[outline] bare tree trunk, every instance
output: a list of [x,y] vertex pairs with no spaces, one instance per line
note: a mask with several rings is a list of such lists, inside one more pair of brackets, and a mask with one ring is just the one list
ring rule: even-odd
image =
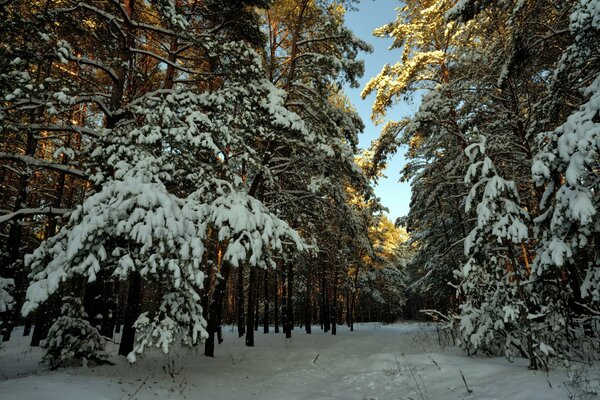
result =
[[258,276],[255,282],[255,303],[254,308],[255,306],[254,329],[256,331],[258,331],[259,325],[259,317],[260,295],[259,297],[260,290],[260,286]]
[[274,303],[274,331],[275,333],[279,333],[279,281],[278,274],[279,276],[277,269],[275,269],[275,282]]
[[346,322],[348,327],[351,327],[351,322],[350,303],[350,298],[349,291],[347,291],[346,294],[346,317]]
[[264,274],[264,299],[263,306],[264,304],[263,317],[263,333],[269,333],[269,272],[266,268]]
[[304,307],[305,329],[307,334],[312,334],[311,327],[312,322],[311,305],[311,290],[310,292],[312,282],[311,281],[311,262],[309,262],[307,270],[306,290],[306,294]]
[[292,294],[293,296],[293,267],[294,263],[290,262],[288,268],[287,296],[286,319],[287,325],[286,334],[286,338],[291,338],[291,332],[293,329],[294,322],[293,305]]
[[245,333],[244,316],[244,292],[243,265],[238,265],[237,283],[236,287],[237,297],[236,301],[237,309],[237,319],[238,333],[238,337],[242,337]]
[[230,269],[230,266],[228,262],[223,262],[221,268],[220,274],[221,276],[215,286],[209,308],[207,326],[208,339],[206,338],[204,355],[210,357],[214,357],[215,336],[220,328],[223,304],[223,300],[225,296],[225,291]]
[[254,312],[255,298],[256,276],[256,267],[251,267],[250,270],[248,297],[248,303],[246,318],[246,332],[245,345],[250,347],[254,346],[254,320],[255,316]]
[[339,268],[336,267],[334,273],[333,289],[331,305],[331,329],[332,335],[337,335],[337,285]]
[[287,305],[288,300],[287,297],[287,274],[285,264],[282,268],[282,276],[281,287],[282,297],[281,301],[282,309],[282,326],[284,334],[288,337],[288,324],[287,320],[288,316]]
[[39,347],[41,340],[44,340],[47,336],[48,331],[50,324],[50,318],[48,318],[48,310],[55,308],[51,305],[54,299],[49,299],[46,303],[42,304],[35,312],[34,319],[34,327],[31,339],[30,345],[33,347]]
[[136,330],[133,325],[137,319],[139,315],[141,291],[141,277],[137,271],[130,274],[127,302],[125,311],[123,331],[119,348],[118,354],[126,356],[133,350],[135,341],[135,334]]
[[326,274],[323,269],[322,276],[322,298],[321,311],[323,315],[324,333],[329,332],[331,326],[330,324],[329,307],[328,289],[327,285]]

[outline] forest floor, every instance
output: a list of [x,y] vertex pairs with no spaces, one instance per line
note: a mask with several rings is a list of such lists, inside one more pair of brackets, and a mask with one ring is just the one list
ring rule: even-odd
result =
[[179,349],[167,356],[157,352],[146,355],[130,366],[124,358],[116,356],[116,346],[111,344],[108,349],[115,366],[94,366],[66,368],[52,371],[40,364],[41,349],[28,347],[30,337],[22,337],[21,330],[15,331],[13,337],[0,352],[0,400],[58,399],[62,400],[131,399],[229,399],[233,400],[339,399],[373,400],[394,399],[430,400],[445,399],[581,399],[596,398],[582,392],[582,386],[596,384],[592,377],[599,377],[600,369],[595,366],[578,375],[579,385],[575,385],[567,370],[558,368],[548,373],[528,370],[526,360],[515,360],[512,364],[503,358],[468,357],[457,347],[443,345],[446,339],[440,338],[434,325],[398,323],[390,325],[358,324],[354,332],[339,326],[337,336],[324,334],[317,326],[309,336],[296,327],[291,340],[282,335],[257,333],[255,347],[247,348],[230,326],[225,329],[225,342],[217,347],[215,359],[205,358],[200,351]]

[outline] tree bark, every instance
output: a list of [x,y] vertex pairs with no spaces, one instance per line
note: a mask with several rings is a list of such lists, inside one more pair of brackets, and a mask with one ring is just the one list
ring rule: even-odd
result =
[[255,331],[258,331],[259,325],[259,316],[260,294],[259,296],[260,290],[258,276],[255,282],[255,303],[254,307],[255,307],[254,328]]
[[278,274],[279,276],[277,269],[275,269],[275,281],[274,302],[274,331],[275,333],[279,333],[279,281]]
[[43,304],[35,311],[34,320],[34,326],[32,334],[30,346],[35,347],[39,347],[41,340],[46,339],[51,320],[48,316],[48,310],[55,308],[49,302],[54,302],[50,298],[47,303]]
[[288,335],[287,331],[288,327],[287,319],[288,315],[287,308],[287,274],[285,264],[282,268],[282,274],[281,289],[282,297],[281,299],[282,313],[281,313],[283,333]]
[[208,339],[206,338],[204,355],[210,357],[214,357],[215,335],[217,334],[221,324],[221,320],[223,304],[223,300],[225,296],[225,290],[230,270],[230,266],[228,262],[223,262],[221,268],[220,274],[221,276],[215,286],[215,289],[209,307],[207,326]]
[[334,273],[334,278],[332,286],[333,286],[332,291],[333,289],[331,304],[331,331],[332,335],[336,335],[337,333],[337,284],[338,278],[339,268],[336,267]]
[[239,265],[237,273],[237,283],[236,288],[237,296],[236,300],[237,310],[237,317],[238,337],[242,337],[245,333],[244,316],[244,286],[243,269],[243,265]]
[[286,338],[291,338],[291,332],[293,329],[294,324],[293,303],[293,298],[292,300],[293,292],[293,284],[294,272],[293,268],[294,264],[289,262],[288,271],[287,294],[286,321],[287,323]]
[[263,304],[264,308],[263,313],[263,333],[269,333],[269,272],[267,267],[264,272],[264,300]]
[[250,274],[248,296],[248,304],[246,318],[246,332],[245,345],[250,347],[254,346],[254,321],[255,315],[254,311],[255,299],[256,275],[256,267],[250,267]]
[[330,325],[329,308],[328,289],[327,285],[326,274],[323,269],[322,276],[322,295],[321,310],[323,322],[324,331],[325,333],[329,332],[331,326]]
[[130,274],[127,302],[125,311],[123,331],[119,348],[118,354],[126,356],[133,350],[135,341],[135,334],[136,330],[133,325],[139,316],[141,295],[141,277],[137,271]]
[[311,293],[310,291],[312,282],[311,281],[311,263],[310,260],[307,269],[306,290],[306,294],[304,308],[305,330],[307,334],[312,334],[311,327],[312,322],[311,305]]

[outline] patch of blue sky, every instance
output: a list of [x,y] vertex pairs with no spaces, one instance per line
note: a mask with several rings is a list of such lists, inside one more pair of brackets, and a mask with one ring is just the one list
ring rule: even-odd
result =
[[[374,103],[374,93],[362,100],[360,94],[367,82],[378,74],[385,64],[395,64],[400,58],[402,52],[398,49],[389,50],[393,40],[389,38],[378,38],[372,35],[373,30],[395,20],[397,8],[401,6],[401,2],[394,0],[362,0],[356,6],[357,10],[348,12],[346,16],[347,26],[360,38],[373,46],[373,53],[366,53],[360,54],[365,61],[365,75],[360,81],[361,87],[356,89],[347,87],[346,93],[365,123],[365,131],[360,137],[360,148],[368,148],[371,142],[379,136],[383,124],[375,125],[371,119],[371,108]],[[388,160],[388,165],[384,176],[375,188],[376,195],[381,199],[382,204],[389,209],[388,216],[393,220],[408,213],[411,192],[409,183],[399,181],[401,171],[406,162],[404,155],[406,149],[402,148]],[[410,103],[400,102],[387,111],[386,120],[398,120],[415,112],[420,104],[416,95],[414,102]]]

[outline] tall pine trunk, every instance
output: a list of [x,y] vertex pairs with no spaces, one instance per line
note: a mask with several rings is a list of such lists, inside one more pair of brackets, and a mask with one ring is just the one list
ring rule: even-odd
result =
[[236,298],[237,312],[237,317],[238,337],[242,337],[245,333],[244,316],[244,284],[243,269],[243,265],[238,265],[237,276],[236,292],[237,296]]
[[245,345],[250,347],[254,346],[254,321],[255,315],[254,311],[255,301],[256,277],[256,267],[251,267],[250,270],[249,280],[248,299],[248,303],[246,317],[246,332]]
[[221,276],[216,283],[212,298],[209,305],[207,328],[208,338],[206,338],[204,355],[210,357],[214,357],[215,337],[219,330],[221,323],[222,310],[223,306],[223,301],[225,297],[226,286],[230,270],[230,266],[228,262],[223,262],[221,268],[220,274]]
[[288,269],[287,294],[286,319],[287,327],[286,332],[286,338],[291,338],[291,332],[293,329],[294,324],[293,303],[293,277],[294,279],[293,263],[289,263]]
[[322,274],[322,288],[321,305],[321,309],[323,324],[323,328],[325,333],[330,331],[330,327],[329,304],[327,283],[325,271],[323,269]]
[[141,290],[141,278],[138,272],[136,271],[130,274],[127,302],[125,310],[123,331],[119,348],[118,354],[126,356],[133,350],[135,341],[135,334],[136,330],[133,325],[137,319],[140,312]]
[[336,335],[337,333],[337,288],[338,274],[339,270],[336,266],[334,276],[332,291],[333,291],[332,295],[331,308],[331,329],[332,335]]
[[255,303],[254,307],[255,307],[254,328],[255,331],[258,331],[259,325],[259,318],[260,294],[259,296],[260,291],[260,287],[258,278],[258,274],[257,273],[257,278],[255,284],[256,285],[255,290]]
[[311,291],[310,293],[311,285],[311,263],[309,262],[307,270],[306,289],[306,294],[304,308],[304,314],[305,330],[307,334],[311,334],[312,315],[311,312]]
[[267,267],[264,272],[264,299],[263,304],[264,308],[263,313],[263,333],[269,333],[269,272]]
[[278,274],[279,276],[277,269],[275,269],[275,281],[274,302],[274,331],[275,333],[279,333],[279,279]]
[[287,319],[288,315],[287,308],[287,274],[285,264],[282,268],[281,293],[282,293],[281,302],[281,313],[283,333],[288,335],[287,331],[288,327]]

